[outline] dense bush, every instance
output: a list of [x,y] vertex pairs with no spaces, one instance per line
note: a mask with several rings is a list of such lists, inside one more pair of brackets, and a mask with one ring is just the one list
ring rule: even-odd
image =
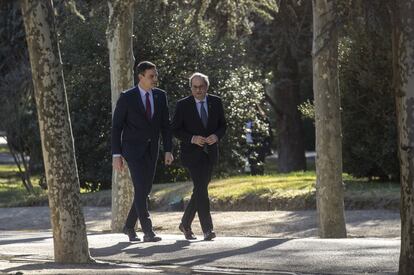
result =
[[[228,123],[227,135],[222,141],[220,159],[218,170],[221,175],[236,173],[240,171],[243,165],[243,159],[246,155],[247,149],[245,141],[245,123],[250,120],[261,126],[256,130],[264,136],[268,135],[268,124],[262,122],[257,111],[257,106],[261,104],[264,97],[263,79],[259,78],[259,73],[244,65],[246,60],[243,40],[236,40],[223,36],[219,37],[208,24],[196,27],[186,22],[188,11],[181,9],[173,4],[167,7],[163,6],[157,6],[154,2],[140,1],[139,8],[135,15],[135,24],[136,36],[134,42],[134,50],[137,61],[144,60],[152,60],[159,66],[160,80],[160,87],[169,92],[170,108],[172,115],[177,100],[190,94],[188,79],[193,72],[199,71],[208,75],[210,79],[210,86],[209,93],[222,96]],[[177,170],[178,162],[167,170],[167,174]],[[163,16],[152,17],[149,21],[147,15],[154,12]],[[179,158],[179,153],[176,149],[175,156]]]
[[392,91],[392,67],[391,44],[391,32],[389,19],[385,10],[381,17],[373,10],[381,11],[381,1],[369,4],[378,6],[372,9],[362,17],[357,18],[353,25],[351,24],[346,36],[342,39],[340,47],[340,85],[342,100],[343,150],[343,167],[344,171],[358,177],[378,178],[382,180],[391,179],[397,180],[399,176],[399,165],[397,153],[397,137],[394,95]]
[[[36,108],[33,93],[30,65],[26,45],[24,26],[18,2],[12,1],[5,1],[0,6],[0,111],[0,130],[5,131],[7,135],[7,140],[13,155],[18,156],[20,160],[23,160],[22,155],[31,158],[24,177],[28,177],[32,174],[42,174],[44,169],[41,152],[40,135],[38,127]],[[18,161],[19,165],[25,171],[23,161]]]
[[[109,67],[109,60],[105,34],[107,21],[106,6],[102,3],[101,13],[92,14],[83,21],[75,15],[70,13],[59,14],[59,36],[61,44],[61,51],[70,112],[75,145],[76,157],[81,186],[93,190],[111,188],[112,159],[110,149],[111,105],[111,97]],[[86,14],[86,6],[81,12]]]
[[[229,123],[227,136],[222,142],[221,162],[217,170],[223,175],[240,171],[246,151],[244,132],[244,127],[246,120],[257,120],[256,107],[263,97],[263,86],[256,79],[258,74],[248,67],[242,66],[245,55],[242,42],[223,37],[218,38],[208,26],[198,28],[186,22],[187,12],[172,6],[165,6],[156,2],[140,1],[134,17],[134,53],[136,61],[149,60],[157,64],[159,72],[159,87],[168,91],[171,117],[177,100],[190,94],[188,78],[193,72],[199,71],[209,75],[211,83],[209,92],[222,96]],[[110,130],[111,124],[111,98],[108,59],[108,51],[106,47],[105,32],[107,21],[107,5],[79,6],[80,12],[85,15],[85,21],[70,13],[60,16],[59,25],[62,56],[76,150],[77,161],[81,186],[94,190],[110,188],[111,182]],[[163,159],[161,151],[155,182],[168,182],[188,179],[187,172],[180,166],[178,146],[175,146],[174,153],[176,160],[172,166],[166,168],[162,163]],[[260,130],[267,134],[267,126],[260,122]],[[148,14],[155,13],[164,15],[148,18]]]

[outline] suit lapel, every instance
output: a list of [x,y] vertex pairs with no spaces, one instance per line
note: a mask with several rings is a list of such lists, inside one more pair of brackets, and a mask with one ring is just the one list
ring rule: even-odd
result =
[[134,94],[133,92],[134,98],[135,103],[136,101],[136,105],[140,113],[143,113],[141,114],[145,115],[145,108],[144,108],[140,92],[138,86],[136,86],[135,89]]
[[191,96],[191,98],[190,102],[192,106],[192,108],[194,115],[197,119],[195,120],[197,120],[199,125],[203,128],[204,128],[200,115],[200,113],[199,113],[197,108],[197,104],[195,100],[194,96]]

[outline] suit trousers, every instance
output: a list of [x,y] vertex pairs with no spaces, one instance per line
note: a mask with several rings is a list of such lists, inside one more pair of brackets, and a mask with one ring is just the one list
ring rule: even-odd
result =
[[156,162],[151,156],[149,143],[146,150],[146,151],[142,158],[138,160],[128,161],[128,165],[130,172],[134,188],[134,199],[125,224],[126,228],[134,228],[138,219],[139,219],[143,233],[151,236],[155,235],[152,227],[152,223],[148,209],[148,201],[151,190],[155,172]]
[[184,227],[191,229],[191,225],[197,211],[201,226],[203,232],[207,232],[213,229],[213,225],[211,216],[210,211],[210,205],[208,193],[208,186],[210,182],[213,168],[213,164],[209,158],[207,154],[203,154],[199,162],[189,165],[188,167],[193,183],[193,192],[191,196],[190,200],[185,210],[181,221]]

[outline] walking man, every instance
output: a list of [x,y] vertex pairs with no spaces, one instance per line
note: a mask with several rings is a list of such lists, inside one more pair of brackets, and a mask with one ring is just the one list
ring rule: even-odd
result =
[[173,134],[180,140],[182,163],[189,170],[194,186],[192,195],[183,215],[179,228],[187,240],[197,239],[190,227],[197,211],[204,236],[204,240],[211,240],[216,237],[213,226],[210,210],[210,204],[208,194],[208,185],[210,181],[213,168],[218,159],[218,142],[224,136],[226,128],[226,124],[222,102],[218,96],[207,94],[209,86],[209,80],[206,75],[199,73],[194,73],[189,80],[192,95],[181,99],[177,104],[175,114],[173,118],[172,127]]
[[138,218],[144,235],[143,242],[156,242],[162,240],[154,232],[148,209],[147,200],[152,188],[159,151],[160,139],[161,135],[165,154],[165,164],[170,165],[173,160],[173,156],[171,152],[172,146],[172,139],[168,106],[166,93],[162,90],[155,88],[158,78],[156,67],[152,62],[144,61],[137,65],[136,70],[138,81],[138,85],[122,93],[117,102],[113,117],[112,130],[112,144],[113,166],[116,171],[121,171],[124,167],[124,159],[127,162],[130,172],[134,188],[134,199],[125,224],[123,231],[128,236],[130,241],[140,241],[134,229]]

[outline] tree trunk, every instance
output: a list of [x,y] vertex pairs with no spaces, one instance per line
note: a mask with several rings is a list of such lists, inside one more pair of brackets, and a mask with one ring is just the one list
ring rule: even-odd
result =
[[278,64],[277,75],[279,79],[275,86],[273,95],[275,104],[278,147],[278,161],[277,168],[280,173],[287,173],[293,171],[297,171],[306,170],[306,164],[304,142],[304,134],[301,117],[298,107],[300,103],[300,93],[298,71],[298,65],[296,60],[292,56],[289,48],[287,48],[285,54]]
[[[133,27],[133,14],[134,0],[108,0],[109,10],[109,21],[107,31],[107,38],[110,60],[111,84],[112,106],[112,111],[114,111],[117,101],[121,92],[133,86],[134,85],[133,74],[134,59],[132,43]],[[120,174],[113,169],[112,186],[112,220],[111,224],[112,232],[121,232],[124,225],[133,200],[134,193],[131,178],[128,169],[124,169]]]
[[401,202],[400,208],[401,222],[401,246],[399,266],[399,273],[404,275],[413,274],[414,268],[414,166],[414,72],[414,0],[396,0],[393,10],[393,64],[394,82],[398,127],[398,143],[400,164]]
[[313,34],[314,38],[313,43],[313,82],[315,113],[316,141],[316,166],[317,180],[316,184],[317,198],[317,207],[319,219],[319,236],[323,238],[342,238],[346,237],[346,233],[344,213],[344,194],[342,184],[342,157],[340,99],[338,83],[337,60],[338,51],[337,48],[337,34],[335,16],[333,9],[335,0],[313,0],[313,26],[314,30]]
[[54,242],[54,256],[56,262],[67,263],[86,263],[92,261],[89,252],[85,224],[80,202],[80,189],[74,150],[74,146],[66,95],[57,37],[55,29],[52,1],[32,0],[23,0],[21,2],[32,73],[42,145],[42,149],[48,188],[49,204],[50,208]]

